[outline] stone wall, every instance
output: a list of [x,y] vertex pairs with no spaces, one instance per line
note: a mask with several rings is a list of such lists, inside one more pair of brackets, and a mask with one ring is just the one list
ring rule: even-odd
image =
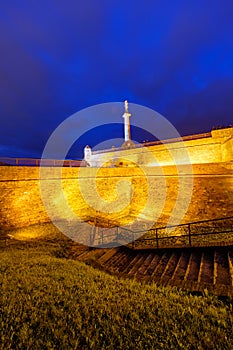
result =
[[113,165],[117,165],[119,162],[126,165],[132,162],[138,164],[153,165],[160,164],[158,165],[186,164],[215,163],[233,161],[233,127],[224,129],[214,130],[209,134],[192,135],[192,136],[186,138],[186,140],[177,142],[168,142],[156,145],[149,145],[146,147],[139,147],[128,150],[123,150],[119,149],[114,151],[104,152],[99,151],[97,152],[93,152],[91,165],[96,165],[109,162],[111,160]]
[[[40,169],[36,167],[28,167],[0,166],[0,229],[6,230],[50,221],[41,197],[41,188],[42,188],[54,220],[65,219],[69,220],[71,215],[78,216],[84,219],[89,216],[99,216],[104,218],[115,219],[119,218],[119,224],[128,223],[128,217],[140,215],[146,204],[148,193],[152,192],[153,196],[144,214],[144,219],[152,217],[152,212],[158,211],[158,224],[166,223],[171,214],[175,218],[174,207],[178,194],[182,194],[179,200],[178,212],[183,210],[184,201],[182,199],[190,189],[193,180],[192,195],[189,207],[182,221],[186,222],[216,218],[220,217],[233,216],[233,190],[232,163],[198,164],[191,167],[182,165],[178,168],[173,166],[140,168],[104,168],[100,169],[86,168],[43,168],[42,179],[40,179]],[[63,198],[68,205],[69,211],[64,203]],[[134,187],[132,191],[130,184]]]

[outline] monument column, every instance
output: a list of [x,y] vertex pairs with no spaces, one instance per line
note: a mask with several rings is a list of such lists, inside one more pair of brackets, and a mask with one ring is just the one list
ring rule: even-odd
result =
[[125,112],[122,117],[124,118],[124,134],[125,142],[129,141],[131,140],[130,127],[130,123],[129,119],[131,115],[128,111],[128,102],[126,99],[125,104]]
[[124,142],[122,146],[123,149],[127,149],[135,147],[135,145],[133,141],[131,139],[130,121],[131,114],[129,113],[128,108],[128,102],[127,99],[124,103],[125,107],[125,112],[122,117],[124,118]]

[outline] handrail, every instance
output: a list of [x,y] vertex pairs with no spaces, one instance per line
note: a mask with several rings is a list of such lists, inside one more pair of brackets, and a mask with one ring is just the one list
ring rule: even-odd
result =
[[[135,248],[135,243],[141,243],[145,241],[152,241],[153,247],[156,246],[157,250],[160,246],[159,242],[163,240],[173,239],[188,238],[188,244],[184,245],[191,247],[193,242],[192,241],[192,237],[202,236],[206,236],[215,234],[232,233],[233,231],[233,225],[229,225],[232,227],[226,230],[225,226],[223,231],[219,231],[219,227],[216,227],[216,231],[210,232],[201,232],[197,233],[196,231],[192,231],[191,228],[192,225],[199,225],[205,223],[213,223],[222,221],[224,222],[230,219],[233,220],[233,216],[228,217],[220,218],[208,220],[202,220],[183,224],[166,226],[160,227],[152,228],[148,230],[142,230],[134,231],[130,229],[123,227],[116,226],[112,226],[111,229],[116,229],[115,235],[111,234],[112,235],[103,235],[103,232],[109,230],[110,228],[103,229],[101,232],[101,240],[103,245],[104,238],[109,239],[107,238],[114,237],[117,242],[120,235],[120,230],[127,231],[131,238],[130,243],[132,243],[132,248]],[[170,228],[178,228],[181,227],[187,227],[187,233],[178,235],[164,236],[159,236],[159,231]],[[135,236],[139,233],[144,234],[151,232],[155,233],[155,237],[140,237],[135,240]],[[204,227],[204,228],[208,229],[215,228],[212,226]],[[203,226],[197,226],[198,229],[202,228],[203,229]],[[174,247],[177,245],[173,245]]]
[[[154,230],[156,229],[160,230],[169,228],[180,227],[184,226],[197,224],[202,223],[212,222],[224,220],[231,219],[233,219],[233,216],[229,216],[231,217],[217,218],[218,219],[202,220],[193,222],[185,223],[177,225],[173,225],[163,226],[155,228],[151,228],[150,230]],[[141,230],[137,231],[131,231],[132,232],[138,233],[143,232],[145,232],[145,230],[141,231]],[[130,231],[131,230],[130,229],[124,228],[122,229],[126,230]],[[148,232],[147,230],[146,232]]]

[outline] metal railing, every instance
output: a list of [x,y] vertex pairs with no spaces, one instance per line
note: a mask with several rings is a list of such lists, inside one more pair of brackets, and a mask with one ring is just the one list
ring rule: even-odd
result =
[[[142,230],[134,231],[124,227],[119,227],[113,222],[109,221],[110,228],[105,229],[97,227],[95,232],[98,237],[97,240],[101,245],[106,244],[112,241],[118,242],[120,244],[126,245],[130,244],[131,248],[140,248],[144,247],[149,248],[157,248],[155,249],[170,247],[186,247],[199,246],[217,243],[218,246],[220,243],[229,244],[233,244],[233,216],[229,217],[221,218],[210,220],[204,220],[177,225],[158,227],[147,230]],[[226,242],[222,240],[225,233],[227,235]],[[169,231],[172,231],[179,234],[169,235]],[[202,241],[204,236],[207,240],[206,242]],[[107,231],[111,230],[110,236]],[[94,241],[92,236],[92,245]]]
[[47,159],[27,158],[16,158],[4,157],[0,157],[0,166],[38,166],[59,167],[85,167],[87,166],[85,161],[83,160],[71,160],[67,159],[63,160],[55,159]]
[[[113,246],[125,245],[133,249],[152,249],[175,248],[182,248],[221,245],[233,245],[233,216],[229,217],[221,218],[210,220],[205,220],[170,226],[166,226],[134,231],[124,227],[118,226],[116,222],[107,219],[104,223],[105,227],[100,226],[102,219],[94,220],[95,226],[94,225],[89,236],[89,242],[90,246],[99,247],[107,247],[114,243]],[[6,244],[14,238],[9,232],[2,232],[0,235],[0,243],[2,242]],[[180,233],[171,235],[170,235],[166,233],[172,229]],[[203,242],[203,237],[205,237],[207,241]],[[88,220],[89,222],[94,221]]]

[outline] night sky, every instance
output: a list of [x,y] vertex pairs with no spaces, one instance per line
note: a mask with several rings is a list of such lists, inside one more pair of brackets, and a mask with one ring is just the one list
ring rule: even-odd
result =
[[[210,131],[215,126],[225,126],[233,124],[233,0],[227,0],[175,0],[142,1],[88,0],[39,0],[0,0],[0,111],[1,123],[0,156],[17,157],[40,157],[50,135],[61,122],[76,112],[93,105],[108,102],[123,102],[126,98],[130,102],[148,107],[160,113],[172,123],[181,135],[186,135]],[[82,148],[87,141],[83,136],[75,156],[71,154],[74,158],[82,156]],[[95,141],[95,133],[91,133],[93,146],[105,131],[98,130],[98,136]],[[114,126],[108,129],[109,134],[117,132]],[[122,123],[121,115],[118,123]],[[138,135],[138,142],[142,141]]]

